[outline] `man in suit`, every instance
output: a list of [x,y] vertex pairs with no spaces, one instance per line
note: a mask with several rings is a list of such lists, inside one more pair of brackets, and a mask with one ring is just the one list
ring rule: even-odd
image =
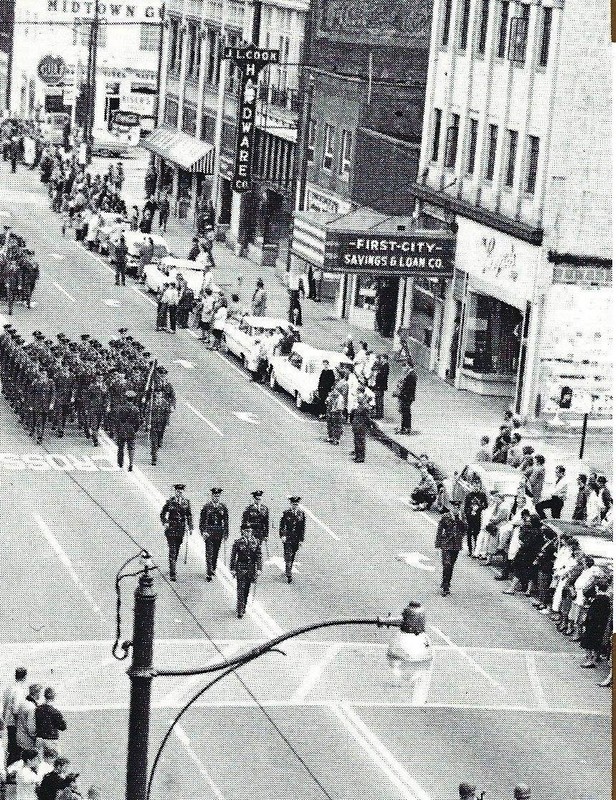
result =
[[336,381],[335,371],[331,368],[327,359],[323,359],[322,368],[319,378],[317,393],[318,395],[318,411],[320,420],[325,418],[325,403],[328,396]]
[[384,395],[388,388],[389,368],[389,363],[387,354],[383,354],[379,356],[374,369],[374,385],[373,389],[375,396],[375,408],[374,419],[384,419]]
[[199,528],[205,544],[205,549],[207,573],[206,579],[209,583],[215,573],[221,542],[229,537],[229,519],[227,506],[220,502],[222,488],[211,488],[211,500],[204,505],[200,514]]
[[292,570],[295,557],[301,543],[303,543],[305,534],[305,512],[298,506],[302,499],[298,496],[289,496],[290,508],[284,511],[280,520],[279,531],[283,546],[286,576],[289,584],[292,582]]
[[451,500],[449,504],[450,508],[446,509],[439,521],[436,534],[435,547],[441,550],[442,572],[441,595],[447,597],[450,593],[450,585],[456,560],[461,549],[466,530],[466,526],[460,515],[460,501]]
[[395,432],[399,434],[409,435],[412,431],[411,405],[415,401],[417,377],[415,370],[413,361],[409,358],[406,370],[399,382],[394,396],[398,396],[398,405],[401,416],[400,428]]

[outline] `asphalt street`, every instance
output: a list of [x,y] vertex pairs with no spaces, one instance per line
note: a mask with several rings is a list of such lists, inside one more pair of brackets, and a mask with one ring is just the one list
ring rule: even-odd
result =
[[[85,779],[101,783],[108,798],[123,797],[128,695],[127,667],[110,656],[115,626],[114,576],[124,560],[146,546],[162,569],[157,576],[156,666],[201,664],[237,652],[284,630],[326,618],[396,614],[413,597],[425,603],[435,654],[433,670],[421,688],[399,681],[386,669],[387,632],[365,627],[338,628],[298,640],[225,680],[187,713],[161,761],[152,800],[334,798],[442,800],[456,796],[458,782],[470,778],[491,797],[508,798],[516,781],[526,780],[539,800],[596,800],[610,796],[609,692],[596,686],[598,676],[578,668],[582,653],[530,607],[526,598],[503,596],[491,572],[460,556],[449,599],[438,596],[439,558],[433,547],[435,522],[425,514],[412,514],[404,502],[416,481],[415,471],[378,443],[369,441],[366,464],[353,464],[349,432],[339,449],[327,445],[322,424],[297,410],[286,397],[251,383],[235,361],[207,350],[186,330],[174,336],[155,332],[154,300],[128,279],[126,288],[116,287],[108,264],[63,234],[36,173],[22,171],[12,177],[1,162],[2,205],[15,211],[14,226],[34,248],[43,271],[31,311],[18,304],[11,321],[26,337],[37,328],[53,338],[61,330],[73,338],[85,331],[105,342],[124,324],[167,368],[179,400],[156,467],[150,467],[145,436],[140,436],[134,473],[116,468],[114,444],[105,439],[97,449],[72,428],[62,441],[50,436],[38,448],[18,424],[5,401],[0,401],[0,493],[4,510],[0,529],[8,564],[0,589],[4,615],[1,675],[4,682],[21,662],[40,683],[55,685],[69,724],[63,747]],[[234,582],[224,564],[213,583],[205,583],[202,539],[193,535],[176,585],[167,581],[166,548],[157,514],[176,481],[185,481],[195,519],[212,486],[223,486],[234,536],[253,489],[261,488],[273,523],[263,572],[244,620],[234,617]],[[277,525],[289,493],[301,494],[309,526],[292,586],[286,582]],[[205,679],[156,680],[151,738],[156,745],[176,712]],[[123,636],[129,639],[132,621],[131,583],[126,581],[122,609]]]

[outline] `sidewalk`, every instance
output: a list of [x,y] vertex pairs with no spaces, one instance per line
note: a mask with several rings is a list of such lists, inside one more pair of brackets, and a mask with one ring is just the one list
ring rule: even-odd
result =
[[[431,373],[418,368],[417,398],[413,406],[413,436],[399,436],[394,433],[400,421],[396,399],[392,395],[401,373],[402,366],[391,352],[392,342],[373,331],[364,330],[334,316],[332,303],[327,302],[317,303],[304,299],[302,303],[302,340],[324,349],[339,350],[348,333],[356,344],[364,340],[376,353],[388,353],[390,357],[389,389],[385,397],[385,419],[376,423],[376,437],[404,459],[426,453],[450,476],[472,460],[479,448],[479,440],[484,433],[493,437],[509,404],[505,399],[487,398],[454,388]],[[238,292],[242,305],[249,306],[257,278],[263,277],[268,297],[267,315],[287,319],[289,293],[273,267],[265,268],[235,254],[218,242],[214,246],[215,281],[226,290]],[[612,437],[608,432],[589,432],[584,459],[592,465],[604,471],[610,478],[612,473]],[[530,433],[537,441],[536,452],[577,458],[579,449],[579,434],[544,437],[539,429]],[[127,205],[143,206],[143,180],[148,160],[140,159],[125,160],[126,180],[124,190]],[[190,220],[185,222],[171,218],[165,236],[174,256],[185,258],[190,248],[194,231]],[[96,159],[101,171],[106,170],[109,159]],[[152,231],[158,232],[157,218]]]

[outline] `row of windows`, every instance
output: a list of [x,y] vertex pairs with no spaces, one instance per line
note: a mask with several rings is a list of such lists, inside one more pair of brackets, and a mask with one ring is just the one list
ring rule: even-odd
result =
[[[143,51],[158,52],[162,35],[161,26],[157,23],[140,23],[140,38],[139,49]],[[80,45],[84,47],[89,47],[92,26],[90,22],[84,23],[75,23],[73,26],[73,46]],[[108,27],[105,23],[98,25],[97,38],[97,47],[103,48],[107,47],[108,35]]]
[[[497,58],[507,58],[517,64],[522,65],[526,62],[530,11],[530,6],[527,2],[520,5],[519,16],[512,16],[511,13],[516,4],[507,0],[500,0],[492,6],[498,14],[498,28],[495,40],[495,50]],[[538,65],[546,68],[549,55],[553,12],[551,7],[543,7],[542,11],[541,24],[541,34],[538,58]],[[476,47],[477,54],[484,55],[486,50],[491,0],[477,0],[480,3]],[[463,52],[468,48],[471,17],[471,0],[462,0],[462,5],[457,33],[457,48]],[[441,37],[441,45],[446,48],[450,42],[453,0],[445,0]]]
[[[337,172],[340,176],[348,178],[351,167],[353,137],[351,131],[342,128],[337,161]],[[323,130],[323,149],[321,161],[321,168],[329,172],[333,171],[335,156],[336,134],[338,129],[333,125],[325,122]],[[308,125],[307,148],[307,161],[310,163],[314,162],[318,135],[317,120],[311,117]]]
[[[538,137],[529,135],[527,140],[526,159],[526,169],[523,182],[523,191],[531,195],[535,193],[538,166],[540,141]],[[453,113],[451,117],[451,122],[446,132],[443,165],[449,169],[455,169],[459,154],[460,115]],[[504,187],[512,188],[514,184],[519,135],[517,130],[507,129],[505,147],[506,157],[504,177]],[[489,123],[486,140],[486,156],[483,177],[487,182],[494,179],[499,132],[498,125]],[[466,162],[463,168],[466,175],[471,176],[475,174],[476,166],[479,123],[477,119],[470,117],[468,128],[468,144],[465,156]],[[431,161],[437,162],[439,157],[442,122],[442,110],[435,107],[431,155]]]

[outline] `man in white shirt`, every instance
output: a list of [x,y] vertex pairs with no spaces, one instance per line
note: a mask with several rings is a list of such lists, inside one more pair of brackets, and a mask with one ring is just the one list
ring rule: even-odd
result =
[[348,386],[347,403],[348,420],[352,422],[352,415],[358,404],[358,389],[359,385],[358,372],[361,371],[361,366],[357,366],[354,370],[350,372],[347,381]]
[[42,688],[39,684],[32,684],[29,688],[28,693],[17,709],[16,715],[16,737],[17,745],[21,750],[28,749],[35,749],[36,743],[36,719],[35,712],[41,696]]
[[562,510],[567,496],[567,485],[565,481],[565,468],[560,465],[556,467],[556,481],[551,496],[547,499],[536,504],[536,511],[541,519],[546,519],[546,509],[550,510],[552,518],[556,519],[560,519]]
[[160,301],[166,308],[169,315],[170,328],[170,332],[174,334],[176,333],[176,324],[177,306],[179,301],[179,297],[175,282],[172,282],[165,290]]
[[2,718],[7,730],[7,764],[9,765],[18,760],[20,755],[16,739],[16,716],[19,707],[26,697],[26,685],[27,669],[20,667],[15,670],[15,680],[14,684],[6,688],[3,697],[3,703]]
[[32,748],[25,748],[21,759],[13,763],[7,770],[7,776],[14,776],[16,787],[15,800],[37,800],[37,795],[36,791],[41,779],[37,772],[40,757],[38,751]]

